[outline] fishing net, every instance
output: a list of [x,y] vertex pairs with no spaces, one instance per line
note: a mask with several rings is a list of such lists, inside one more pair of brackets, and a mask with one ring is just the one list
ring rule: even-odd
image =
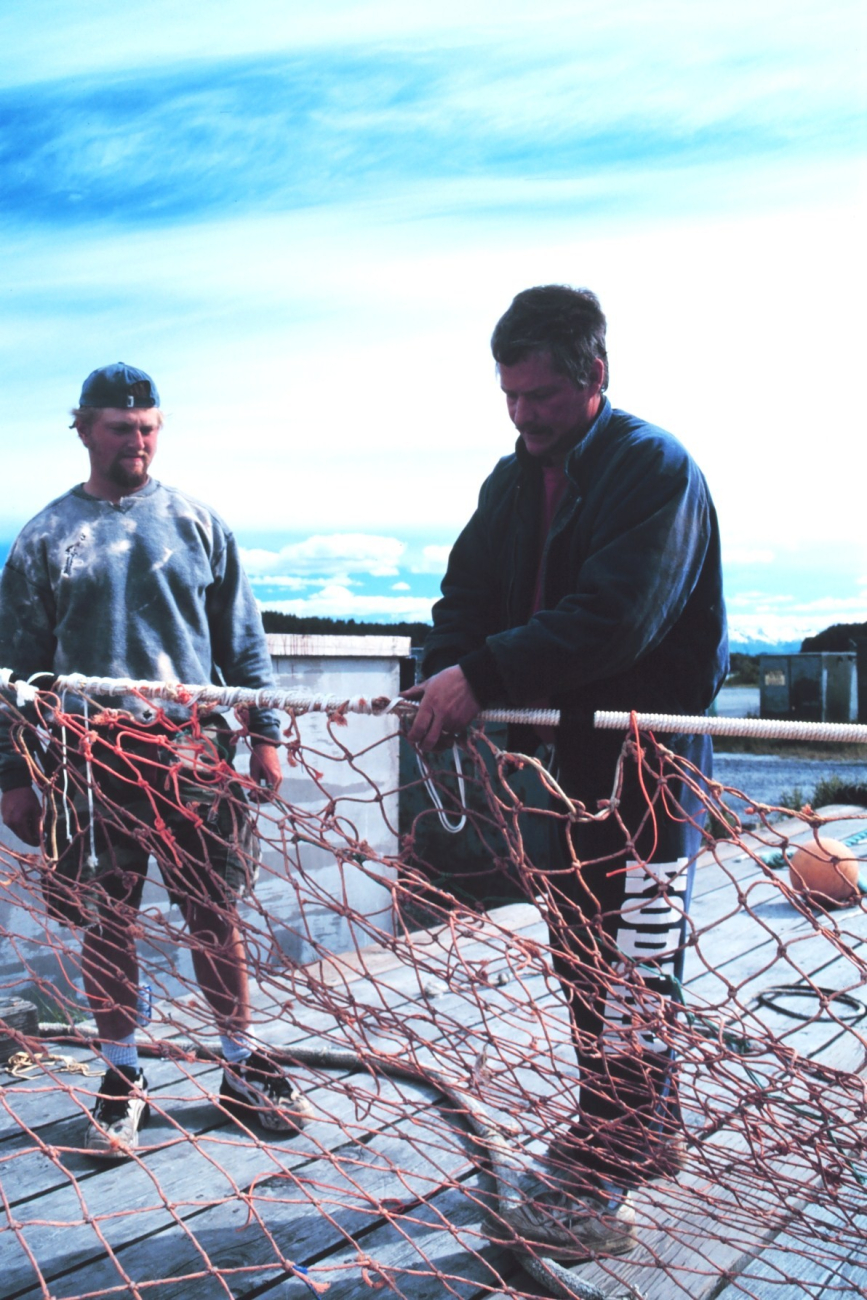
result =
[[[449,753],[419,769],[385,700],[360,713],[330,698],[307,707],[284,700],[281,793],[267,803],[247,773],[246,714],[190,695],[190,723],[172,724],[153,699],[153,722],[137,726],[103,691],[77,691],[74,709],[61,691],[9,692],[5,701],[13,743],[29,764],[44,807],[41,850],[7,839],[0,866],[2,1069],[0,1084],[1,1294],[5,1297],[280,1297],[545,1297],[839,1297],[863,1294],[867,1282],[865,902],[856,879],[867,816],[859,807],[775,809],[707,779],[667,747],[665,734],[625,721],[620,771],[640,774],[648,826],[683,817],[701,828],[703,846],[689,897],[684,866],[636,856],[637,828],[623,822],[617,780],[603,805],[589,809],[568,800],[543,757],[511,751],[501,726],[474,729],[460,749],[460,775]],[[566,1260],[516,1227],[515,1209],[572,1185],[574,1148],[556,1153],[579,1119],[580,1039],[566,1004],[587,994],[606,1004],[605,1034],[582,1048],[598,1054],[602,1091],[609,1059],[630,1062],[621,1096],[668,1098],[653,1169],[637,1149],[628,1254],[610,1237]],[[250,1042],[290,1076],[314,1111],[302,1133],[275,1133],[229,1112],[220,1097],[222,1070],[216,1011],[223,980],[220,916],[239,931],[250,978]],[[98,986],[107,1012],[120,995],[112,956],[133,941],[139,965],[119,979],[133,986],[151,1117],[134,1152],[95,1160],[83,1145],[107,1057],[83,985]],[[613,821],[630,849],[610,869],[631,871],[638,918],[617,962],[592,935],[562,963],[576,908],[562,915],[560,880],[589,868],[571,853],[569,828],[591,819]],[[843,844],[856,870],[840,904],[807,892],[789,870],[798,845],[820,858],[825,836]],[[651,1129],[623,1115],[589,1136],[603,1157]],[[103,976],[81,956],[95,927],[103,930]],[[674,947],[684,965],[665,965]]]

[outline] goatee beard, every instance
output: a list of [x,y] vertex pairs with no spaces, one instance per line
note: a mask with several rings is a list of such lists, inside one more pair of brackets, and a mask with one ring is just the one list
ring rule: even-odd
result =
[[143,487],[147,482],[149,478],[146,465],[141,471],[133,471],[128,469],[121,463],[115,463],[111,468],[109,476],[111,480],[121,488],[134,490]]

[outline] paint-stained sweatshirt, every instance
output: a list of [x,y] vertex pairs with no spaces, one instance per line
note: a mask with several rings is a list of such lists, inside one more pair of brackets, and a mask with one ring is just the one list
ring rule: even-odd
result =
[[[239,558],[237,544],[224,522],[211,508],[152,479],[145,487],[115,503],[94,498],[78,486],[48,505],[24,527],[13,546],[0,579],[0,667],[9,668],[18,679],[41,672],[198,683],[218,683],[255,688],[271,686],[273,678],[261,618]],[[0,717],[0,790],[29,785],[27,768],[11,747]],[[279,738],[279,722],[272,710],[252,710],[251,731],[273,739]],[[132,696],[109,701],[146,722],[154,714],[147,704]],[[186,720],[189,710],[171,702],[164,709],[173,720]],[[66,708],[80,711],[81,704],[67,694]]]

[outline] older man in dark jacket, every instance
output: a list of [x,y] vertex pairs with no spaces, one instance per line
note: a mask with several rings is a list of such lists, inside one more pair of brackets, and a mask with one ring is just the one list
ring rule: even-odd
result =
[[[594,294],[562,286],[543,286],[519,294],[494,330],[492,348],[518,442],[483,484],[477,510],[453,547],[426,648],[412,739],[428,749],[465,727],[480,710],[495,703],[561,708],[555,756],[562,787],[592,813],[611,793],[624,737],[593,729],[593,711],[604,709],[700,714],[711,704],[727,669],[727,644],[717,520],[704,477],[682,445],[668,433],[609,405],[604,315]],[[581,1073],[580,1112],[571,1128],[552,1143],[545,1164],[551,1179],[510,1216],[517,1233],[565,1259],[600,1250],[626,1252],[635,1242],[630,1187],[648,1178],[676,1171],[683,1154],[666,1000],[682,969],[683,933],[701,822],[699,800],[680,782],[671,782],[665,806],[655,783],[631,760],[625,764],[619,810],[627,835],[614,817],[581,823],[555,848],[543,883],[547,889],[554,959],[571,1010]],[[706,736],[667,736],[667,745],[709,775],[712,749]],[[672,817],[674,800],[688,816]]]

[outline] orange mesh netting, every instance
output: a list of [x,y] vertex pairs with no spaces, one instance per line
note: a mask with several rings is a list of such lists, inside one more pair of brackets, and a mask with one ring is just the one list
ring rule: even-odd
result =
[[[794,889],[788,867],[795,848],[832,835],[857,861],[867,828],[861,808],[789,811],[749,803],[749,794],[710,783],[649,732],[624,734],[622,768],[641,772],[646,843],[665,818],[708,816],[691,898],[682,889],[685,867],[627,854],[610,865],[638,880],[635,907],[662,909],[643,953],[644,910],[615,962],[606,955],[604,916],[589,923],[564,975],[562,950],[577,922],[569,879],[589,869],[570,852],[567,827],[591,818],[619,822],[618,785],[602,809],[572,804],[541,762],[506,750],[500,731],[473,731],[462,749],[463,780],[440,758],[428,775],[448,820],[468,819],[460,835],[448,834],[417,770],[397,765],[397,717],[349,717],[341,709],[284,718],[284,783],[274,803],[248,802],[243,715],[228,728],[199,706],[181,731],[160,714],[144,729],[92,699],[85,717],[48,691],[20,701],[7,697],[14,741],[44,796],[44,852],[5,847],[0,888],[5,1067],[0,1076],[0,1176],[5,1214],[0,1245],[3,1297],[302,1297],[590,1297],[820,1297],[861,1295],[867,1278],[865,897],[854,884],[840,906]],[[601,1091],[620,1088],[621,1112],[589,1135],[595,1159],[635,1162],[635,1249],[555,1263],[550,1251],[514,1230],[512,1208],[572,1175],[572,1155],[540,1165],[539,1157],[579,1119],[575,1044],[597,1061]],[[220,1105],[220,1042],[201,981],[220,983],[219,918],[190,930],[185,890],[206,913],[218,907],[203,875],[210,861],[230,862],[232,889],[258,882],[236,907],[251,979],[252,1039],[286,1068],[315,1111],[303,1133],[280,1136],[234,1118]],[[82,1141],[106,1061],[83,989],[82,935],[103,925],[102,962],[135,936],[143,1022],[138,1031],[152,1113],[137,1150],[124,1160],[93,1160]],[[570,1021],[566,998],[604,1003],[603,1032],[584,1044]],[[666,1101],[655,1168],[644,1165],[650,1128],[638,1112],[647,1094]],[[128,894],[107,904],[97,864],[109,851]],[[140,857],[153,858],[140,909],[130,901]],[[686,940],[683,973],[666,968],[674,934]],[[638,827],[621,824],[624,845],[638,840]],[[78,906],[73,926],[55,918]]]

